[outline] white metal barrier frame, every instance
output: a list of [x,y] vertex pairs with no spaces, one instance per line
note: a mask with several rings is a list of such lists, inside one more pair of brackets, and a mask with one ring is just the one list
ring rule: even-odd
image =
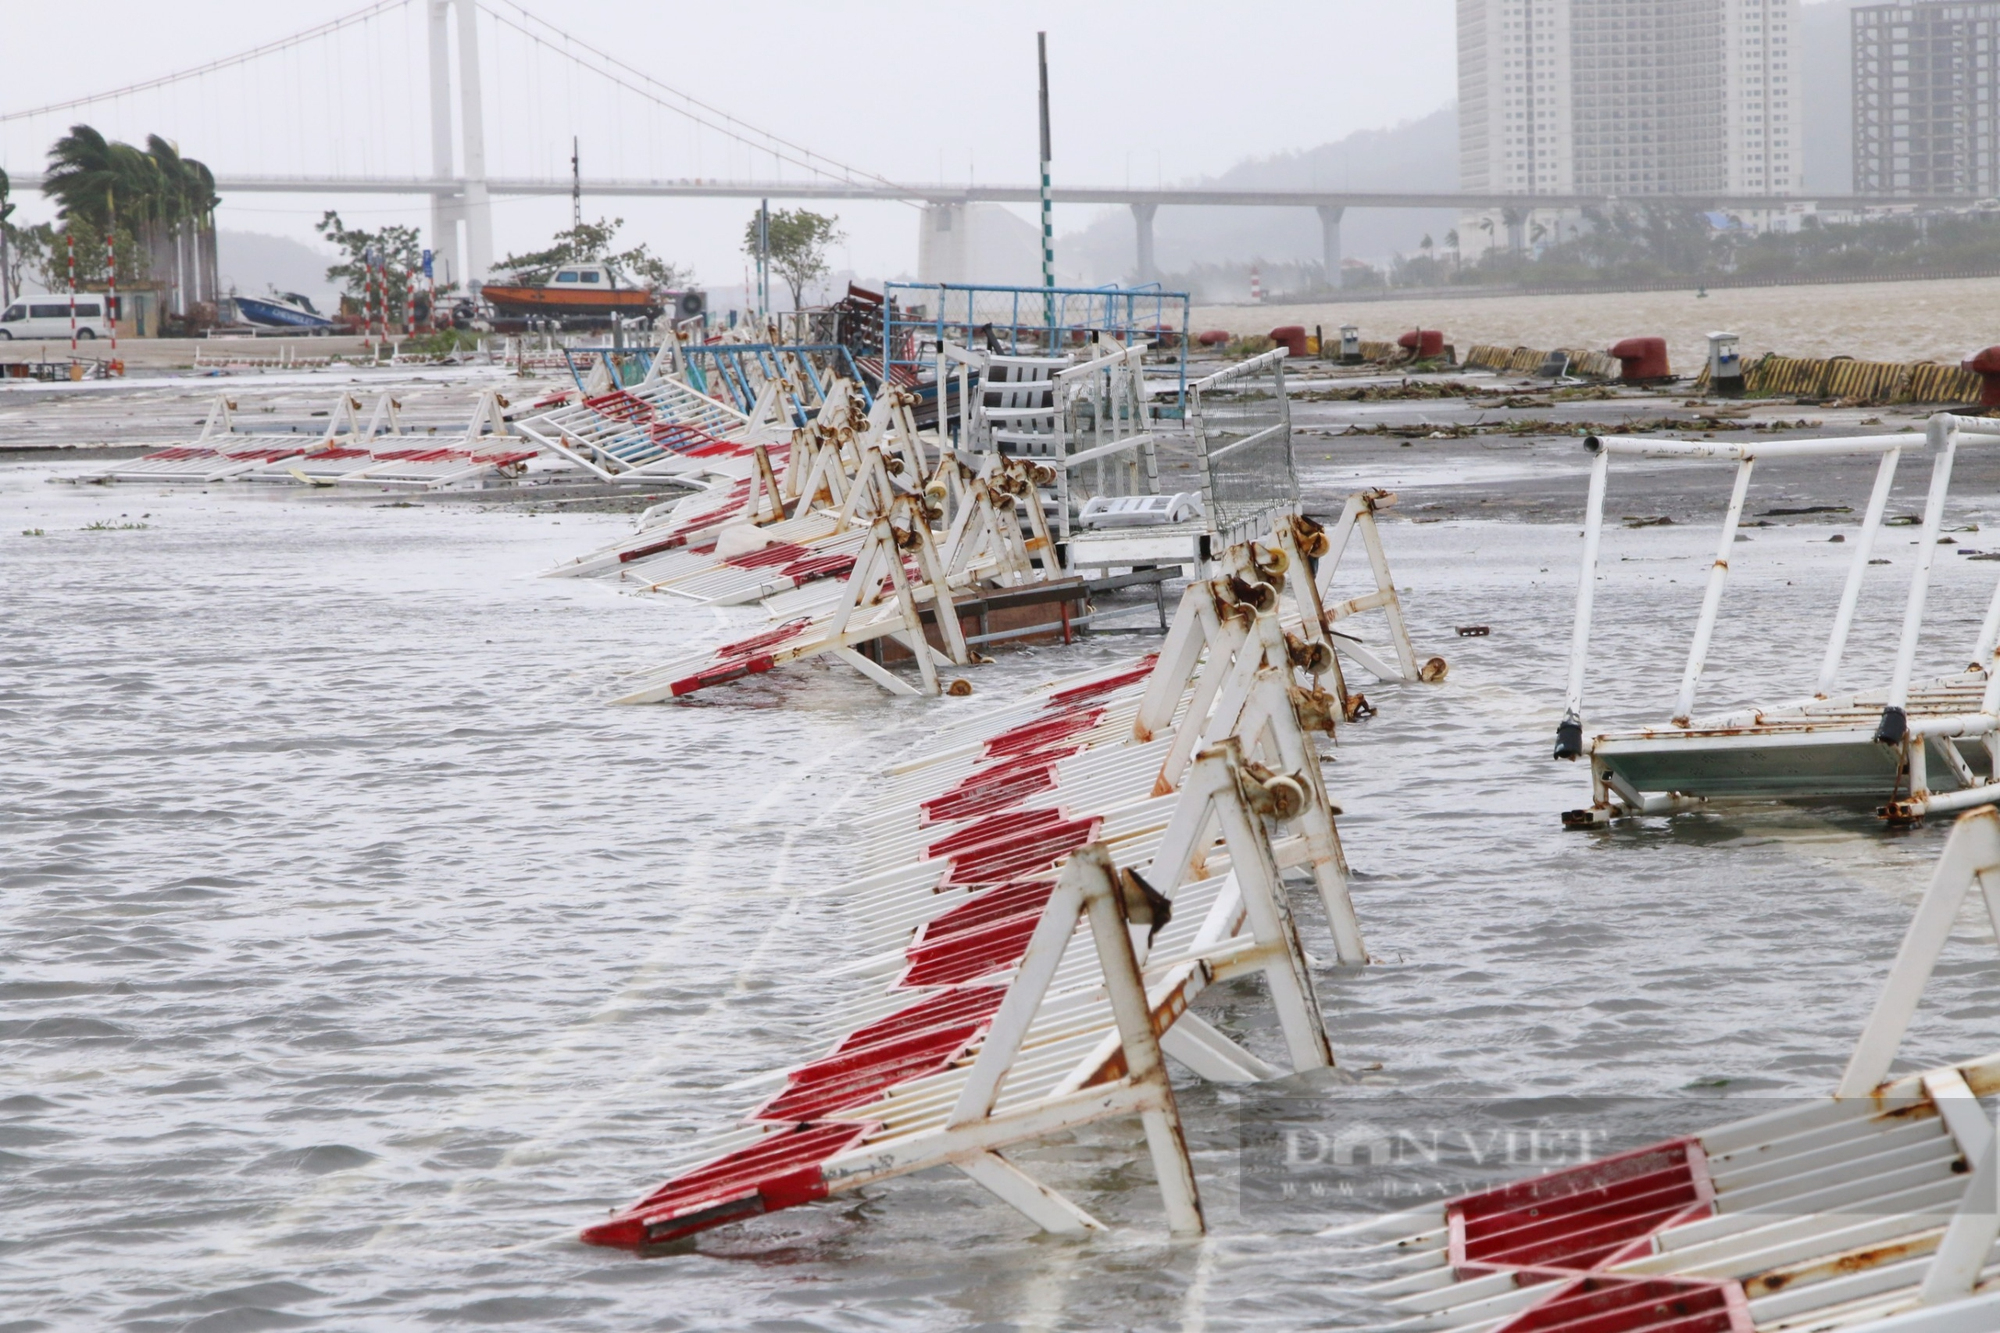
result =
[[[715,512],[705,507],[645,544],[616,551],[621,575],[647,591],[672,592],[731,605],[775,595],[807,581],[822,581],[847,573],[858,527],[889,510],[898,495],[910,496],[930,519],[956,512],[939,540],[948,582],[960,591],[981,580],[1025,581],[1039,555],[1044,578],[1053,570],[1052,546],[1037,514],[1030,518],[1036,537],[1024,541],[1017,520],[1008,528],[996,510],[1013,506],[1012,493],[1027,490],[1027,470],[1017,462],[989,468],[966,482],[961,465],[947,453],[928,481],[922,480],[926,452],[911,419],[911,396],[900,390],[879,396],[855,435],[850,417],[834,414],[796,432],[782,487],[765,461],[745,496],[748,511],[713,527],[714,545],[700,548],[687,539],[692,527],[706,526]],[[775,560],[787,568],[766,575]],[[824,498],[830,508],[814,508]]]
[[514,423],[517,429],[547,452],[566,459],[604,481],[626,482],[707,471],[702,448],[720,441],[737,441],[746,452],[751,442],[742,438],[753,422],[750,416],[700,393],[673,377],[662,376],[572,404],[557,407]]
[[[2000,437],[2000,421],[1937,414],[1921,439],[1907,434],[1741,443],[1594,437],[1585,444],[1595,453],[1563,720],[1558,729],[1555,757],[1589,760],[1593,805],[1564,814],[1569,825],[1587,828],[1627,814],[1672,814],[1720,797],[1834,799],[1864,795],[1885,801],[1884,814],[1905,821],[1985,803],[2000,795],[1993,758],[2000,749],[2000,672],[1993,657],[2000,634],[2000,588],[1996,588],[1966,673],[1917,687],[1912,681],[1928,590],[1956,451],[1962,439]],[[1754,464],[1760,459],[1831,457],[1851,454],[1878,455],[1880,462],[1810,698],[1706,718],[1694,718],[1694,700],[1725,590],[1733,546]],[[1608,466],[1613,454],[1735,461],[1738,470],[1669,724],[1585,737],[1582,704]],[[1898,460],[1904,451],[1929,448],[1933,468],[1892,678],[1885,690],[1833,696],[1863,582],[1877,539]],[[1928,758],[1935,759],[1952,788],[1934,791]],[[1975,773],[1961,746],[1970,746],[1987,776]],[[1678,777],[1687,785],[1649,786]]]
[[[1218,545],[1228,547],[1270,531],[1283,515],[1298,513],[1300,493],[1294,456],[1285,372],[1288,349],[1278,347],[1193,382],[1188,387],[1188,422],[1198,441],[1204,515]],[[1270,375],[1273,387],[1250,401],[1268,406],[1268,411],[1246,409],[1237,399],[1250,388],[1251,382]]]
[[1347,1257],[1386,1278],[1367,1289],[1415,1327],[1438,1330],[1531,1327],[1541,1330],[1789,1329],[1878,1333],[1984,1333],[2000,1325],[2000,1138],[1979,1099],[2000,1093],[2000,1054],[1893,1078],[1894,1058],[1964,901],[1977,888],[1993,928],[2000,933],[2000,814],[1989,806],[1960,816],[1834,1095],[1503,1188],[1322,1233],[1350,1241],[1383,1240]]
[[[836,656],[893,695],[940,694],[939,665],[966,665],[972,660],[955,613],[951,589],[922,509],[907,495],[897,497],[890,513],[874,519],[834,606],[818,614],[801,616],[775,628],[694,656],[634,674],[617,704],[659,703],[821,654]],[[904,645],[916,661],[922,686],[916,688],[855,650],[861,645],[889,637]],[[920,610],[930,606],[945,645],[943,653],[932,648],[926,638]],[[916,577],[905,571],[905,550],[915,557]]]
[[[798,520],[772,524],[753,535],[745,526],[732,530],[742,537],[704,552],[682,551],[634,564],[625,577],[639,582],[641,591],[670,594],[715,605],[737,605],[764,599],[774,614],[787,617],[823,611],[812,603],[838,600],[832,581],[849,573],[874,517],[891,511],[899,495],[906,496],[913,515],[921,503],[927,519],[931,507],[892,484],[878,445],[871,443],[863,451],[868,460],[836,511],[817,511],[806,516],[821,526],[808,532]],[[1017,476],[1024,469],[1008,460],[992,459],[971,483],[961,487],[955,516],[946,531],[933,534],[945,583],[956,594],[980,585],[1017,586],[1057,573],[1046,532],[1027,540],[1015,512],[1015,491],[1029,489]],[[778,603],[771,600],[809,584],[820,590]]]
[[[1441,683],[1447,675],[1447,663],[1437,655],[1419,662],[1381,537],[1376,516],[1397,504],[1396,494],[1377,488],[1350,494],[1330,531],[1302,517],[1278,516],[1274,527],[1290,562],[1304,569],[1308,558],[1317,563],[1317,572],[1307,581],[1314,601],[1300,604],[1303,619],[1323,625],[1327,644],[1364,667],[1379,680],[1392,683]],[[1335,586],[1345,554],[1358,536],[1375,589],[1359,596],[1335,600]],[[1392,660],[1383,657],[1342,623],[1369,612],[1382,611]],[[1333,671],[1344,698],[1350,698],[1336,661]],[[1354,708],[1367,709],[1364,699]]]
[[[823,494],[836,506],[863,460],[858,440],[871,428],[849,381],[830,385],[827,399],[812,423],[792,432],[789,446],[750,445],[748,468],[737,468],[737,459],[714,460],[714,469],[704,476],[684,475],[679,479],[705,488],[699,492],[650,507],[639,515],[632,534],[545,571],[544,577],[578,577],[622,574],[631,563],[669,551],[700,548],[713,543],[723,528],[740,523],[760,525],[808,516]],[[780,486],[773,467],[782,463],[783,478]]]
[[337,447],[361,437],[358,400],[342,391],[329,413],[327,425],[317,440],[295,434],[238,432],[235,421],[236,403],[225,393],[213,397],[200,434],[191,442],[171,445],[133,460],[124,460],[81,478],[93,482],[172,482],[205,484],[255,475],[311,451]]
[[1056,458],[1060,460],[1054,496],[1059,538],[1068,540],[1083,503],[1101,496],[1157,496],[1161,490],[1156,436],[1152,428],[1142,357],[1151,344],[1137,343],[1129,347],[1099,348],[1100,355],[1054,374]]
[[[875,937],[909,941],[894,957],[862,963],[861,972],[897,976],[887,991],[836,1020],[842,1036],[826,1056],[787,1073],[784,1089],[754,1114],[764,1125],[704,1146],[668,1184],[584,1235],[590,1242],[636,1248],[933,1166],[951,1164],[1046,1229],[1066,1233],[1103,1225],[996,1151],[1106,1118],[1140,1115],[1173,1231],[1193,1234],[1205,1224],[1161,1055],[1166,1050],[1203,1076],[1243,1082],[1279,1072],[1188,1011],[1189,1001],[1214,979],[1263,972],[1296,1070],[1329,1066],[1333,1057],[1280,879],[1283,865],[1330,863],[1340,889],[1336,942],[1344,961],[1363,961],[1318,763],[1302,728],[1288,666],[1267,663],[1272,644],[1285,651],[1273,618],[1208,585],[1189,589],[1168,655],[1058,686],[953,728],[916,765],[900,764],[874,826],[889,837],[891,867],[845,889],[845,905]],[[911,815],[966,789],[965,751],[1033,758],[1050,736],[1064,742],[1066,777],[1034,810],[1006,800],[959,809],[928,829],[902,830]],[[1178,715],[1236,731],[1198,754],[1161,797],[1163,737],[1144,726],[1147,713],[1162,727]],[[971,946],[973,968],[941,978],[917,975],[935,956],[932,928],[970,911],[973,929],[954,932],[948,943]],[[1060,820],[1061,842],[1037,841],[1036,815]],[[1080,917],[1088,924],[1095,957],[1071,948]],[[1252,618],[1258,632],[1218,639],[1213,631]]]
[[382,487],[433,490],[491,476],[517,474],[540,452],[512,435],[505,411],[508,402],[494,389],[482,390],[461,434],[450,435],[405,433],[400,416],[401,405],[388,391],[378,394],[365,427],[358,424],[359,400],[346,395],[335,419],[344,419],[349,428],[343,439],[330,421],[327,437],[301,455],[277,460],[242,479],[258,481],[287,481],[316,486],[362,484]]

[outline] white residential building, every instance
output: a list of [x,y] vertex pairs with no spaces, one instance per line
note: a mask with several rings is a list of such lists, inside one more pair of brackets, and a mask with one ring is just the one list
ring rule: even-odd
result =
[[[1647,195],[1794,194],[1800,189],[1795,62],[1791,58],[1799,0],[1458,0],[1461,187],[1479,193]],[[1490,209],[1468,213],[1460,226],[1461,249],[1474,255],[1489,244],[1532,243],[1537,221],[1551,228],[1575,215]],[[1761,211],[1744,222],[1764,226],[1771,217]]]

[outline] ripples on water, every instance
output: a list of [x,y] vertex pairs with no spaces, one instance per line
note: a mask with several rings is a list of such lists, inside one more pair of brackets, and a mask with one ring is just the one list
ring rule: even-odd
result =
[[[1315,1230],[1341,1216],[1326,1204],[1235,1209],[1236,1126],[1273,1096],[1184,1083],[1181,1093],[1215,1234],[1201,1245],[1166,1244],[1135,1127],[1108,1125],[1024,1156],[1118,1230],[1088,1243],[1048,1239],[961,1179],[915,1178],[704,1236],[681,1252],[646,1262],[576,1244],[578,1226],[656,1183],[665,1147],[756,1100],[732,1084],[803,1056],[791,1033],[838,992],[824,974],[848,957],[839,919],[814,893],[848,872],[845,817],[865,775],[942,717],[1135,649],[1131,639],[1013,653],[978,672],[972,701],[892,701],[839,669],[794,670],[682,706],[616,710],[601,703],[610,672],[750,620],[528,575],[622,527],[620,518],[315,504],[300,498],[48,487],[42,467],[0,471],[0,713],[8,740],[0,860],[0,1329],[369,1329],[510,1324],[541,1329],[1290,1328],[1371,1321]],[[1444,687],[1370,687],[1382,715],[1343,732],[1332,781],[1375,968],[1318,977],[1342,1073],[1278,1090],[1337,1102],[1386,1090],[1441,1098],[1563,1093],[1824,1093],[1838,1070],[1947,830],[1888,835],[1854,811],[1773,809],[1566,835],[1555,812],[1582,802],[1584,776],[1548,760],[1567,646],[1575,528],[1398,522],[1387,539],[1422,648],[1453,659]],[[1601,722],[1664,715],[1692,618],[1704,533],[1659,528],[1608,537],[1603,647],[1591,698]],[[1713,703],[1724,704],[1818,633],[1841,551],[1805,528],[1760,530],[1734,592],[1750,623],[1718,637]],[[1924,1064],[1989,1050],[1999,1003],[1988,940],[1967,929],[1907,1050]],[[1939,605],[1969,641],[1994,567],[1942,560]],[[1278,1045],[1254,992],[1229,988],[1216,1007],[1260,1049]],[[1853,659],[1883,661],[1893,626],[1878,605]],[[143,531],[80,532],[98,518],[149,523]],[[1491,638],[1449,639],[1448,626],[1478,622]],[[1719,1118],[1706,1103],[1679,1130]],[[1810,679],[1810,645],[1788,679]]]

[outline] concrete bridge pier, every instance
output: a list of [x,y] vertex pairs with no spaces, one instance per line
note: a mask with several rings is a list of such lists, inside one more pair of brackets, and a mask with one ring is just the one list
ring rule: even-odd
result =
[[1158,281],[1154,239],[1154,219],[1159,205],[1153,203],[1132,203],[1130,207],[1136,223],[1137,281],[1142,284]]
[[1322,225],[1323,260],[1326,283],[1330,290],[1338,291],[1341,287],[1341,267],[1342,258],[1340,234],[1340,226],[1345,210],[1344,206],[1318,205],[1316,209]]

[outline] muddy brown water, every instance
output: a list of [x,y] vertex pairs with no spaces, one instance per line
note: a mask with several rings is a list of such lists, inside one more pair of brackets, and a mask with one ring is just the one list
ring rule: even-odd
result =
[[[10,742],[0,774],[0,1328],[177,1330],[509,1326],[545,1329],[1286,1329],[1380,1324],[1324,1226],[1399,1202],[1379,1197],[1241,1197],[1245,1144],[1280,1123],[1338,1131],[1391,1095],[1484,1115],[1498,1103],[1611,1094],[1643,1105],[1646,1133],[1677,1133],[1832,1087],[1947,829],[1890,833],[1859,808],[1747,807],[1578,835],[1556,820],[1587,791],[1576,767],[1550,761],[1575,585],[1584,456],[1575,441],[1312,439],[1302,453],[1317,504],[1365,480],[1402,493],[1384,536],[1420,651],[1452,662],[1442,686],[1364,685],[1380,715],[1343,730],[1328,767],[1373,966],[1314,969],[1340,1069],[1234,1091],[1176,1076],[1213,1229],[1202,1243],[1168,1243],[1135,1127],[1112,1123],[1020,1153],[1022,1161],[1116,1227],[1096,1240],[1052,1240],[946,1171],[708,1233],[647,1261],[578,1244],[577,1229],[653,1186],[674,1144],[730,1122],[759,1098],[743,1080],[806,1058],[796,1033],[831,1001],[849,945],[831,887],[848,876],[868,778],[936,723],[1150,644],[1128,636],[1002,654],[965,700],[892,700],[835,666],[778,673],[677,706],[618,710],[603,703],[618,671],[743,633],[760,611],[714,612],[533,574],[623,529],[623,517],[464,505],[328,505],[288,492],[51,486],[80,462],[0,466],[0,711]],[[1608,532],[1589,720],[1657,720],[1670,700],[1729,478],[1713,465],[1621,468],[1613,513],[1674,514],[1675,524]],[[1701,704],[1797,695],[1809,681],[1848,547],[1825,541],[1853,516],[1816,515],[1749,530]],[[1967,918],[1906,1052],[1926,1065],[2000,1046],[1995,943]],[[2000,566],[1941,556],[1928,666],[1957,665]],[[1891,529],[1849,653],[1855,684],[1884,672],[1913,534]],[[1750,507],[1861,502],[1864,475],[1768,469]],[[1255,986],[1234,985],[1203,1001],[1210,1018],[1275,1060],[1282,1044]],[[1982,472],[1952,507],[1962,546],[2000,537],[2000,496]],[[1299,897],[1309,949],[1331,956],[1310,895]]]

